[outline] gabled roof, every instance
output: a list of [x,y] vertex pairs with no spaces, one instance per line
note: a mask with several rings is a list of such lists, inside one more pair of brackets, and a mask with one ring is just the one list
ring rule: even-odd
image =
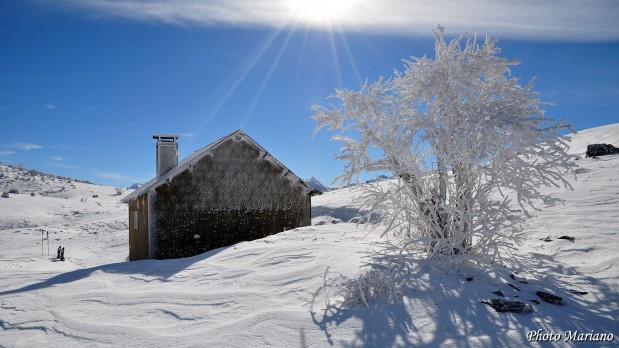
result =
[[243,139],[249,143],[261,152],[260,158],[264,160],[270,160],[285,169],[281,175],[289,178],[298,185],[303,187],[309,195],[320,195],[323,193],[314,189],[310,185],[300,178],[267,151],[250,137],[241,130],[243,129],[239,129],[231,133],[196,151],[181,161],[178,166],[171,170],[163,176],[154,178],[140,187],[133,192],[122,199],[121,202],[126,203],[138,197],[144,193],[155,189],[159,186],[167,182],[182,172],[188,169],[192,165],[200,160],[204,156],[209,154],[225,141],[233,137],[239,140]]

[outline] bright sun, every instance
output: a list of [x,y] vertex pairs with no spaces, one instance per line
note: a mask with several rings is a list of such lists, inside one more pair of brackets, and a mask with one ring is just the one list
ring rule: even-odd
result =
[[288,0],[289,5],[299,20],[307,22],[315,22],[319,23],[328,22],[335,22],[341,19],[345,16],[347,11],[351,6],[354,0]]

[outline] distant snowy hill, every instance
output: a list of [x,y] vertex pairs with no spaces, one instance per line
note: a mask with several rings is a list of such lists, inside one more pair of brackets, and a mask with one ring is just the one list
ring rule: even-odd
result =
[[328,188],[317,179],[316,178],[312,176],[310,179],[303,180],[307,183],[314,189],[324,193],[330,191],[330,189]]
[[16,190],[21,193],[32,193],[44,196],[49,196],[66,197],[69,191],[76,189],[78,184],[79,186],[87,185],[95,185],[87,181],[48,174],[35,170],[30,170],[13,166],[0,165],[0,191],[5,192],[12,190]]
[[[578,157],[575,177],[568,178],[574,190],[553,187],[543,188],[565,203],[551,206],[541,204],[517,236],[521,244],[507,257],[487,266],[471,266],[448,273],[436,270],[420,259],[410,259],[402,269],[388,268],[390,262],[403,256],[390,250],[392,236],[382,236],[386,227],[337,222],[289,230],[258,240],[238,244],[185,259],[125,262],[128,253],[127,206],[120,203],[114,188],[31,174],[1,165],[0,190],[16,189],[21,192],[0,201],[0,347],[82,347],[86,346],[211,347],[515,347],[578,346],[609,347],[618,345],[619,289],[619,155],[584,158],[586,144],[603,142],[619,145],[619,123],[583,131],[572,136],[570,153]],[[402,283],[400,297],[391,303],[382,297],[367,297],[367,305],[344,306],[334,281],[348,278],[354,288],[361,285],[367,272],[387,269],[396,274]],[[312,210],[324,209],[324,221],[338,213],[359,210],[360,185],[314,196]],[[500,313],[480,302],[498,298],[517,300],[532,306],[533,312],[525,314]],[[584,334],[615,335],[611,342],[577,342]],[[542,301],[536,291],[547,291],[562,297],[562,306]],[[558,342],[531,342],[534,333],[559,335]],[[55,261],[55,249],[61,245],[66,248],[66,261]]]

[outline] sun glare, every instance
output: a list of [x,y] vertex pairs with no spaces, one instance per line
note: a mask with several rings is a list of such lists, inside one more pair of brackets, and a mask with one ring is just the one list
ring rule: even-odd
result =
[[330,23],[340,21],[346,14],[347,10],[349,10],[354,0],[288,0],[290,8],[296,16],[298,20],[311,23]]

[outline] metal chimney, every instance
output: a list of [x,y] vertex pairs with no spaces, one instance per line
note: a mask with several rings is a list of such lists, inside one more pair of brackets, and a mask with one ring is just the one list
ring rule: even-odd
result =
[[152,139],[157,139],[156,150],[157,177],[163,176],[178,165],[178,144],[177,140],[180,136],[177,134],[154,134]]

